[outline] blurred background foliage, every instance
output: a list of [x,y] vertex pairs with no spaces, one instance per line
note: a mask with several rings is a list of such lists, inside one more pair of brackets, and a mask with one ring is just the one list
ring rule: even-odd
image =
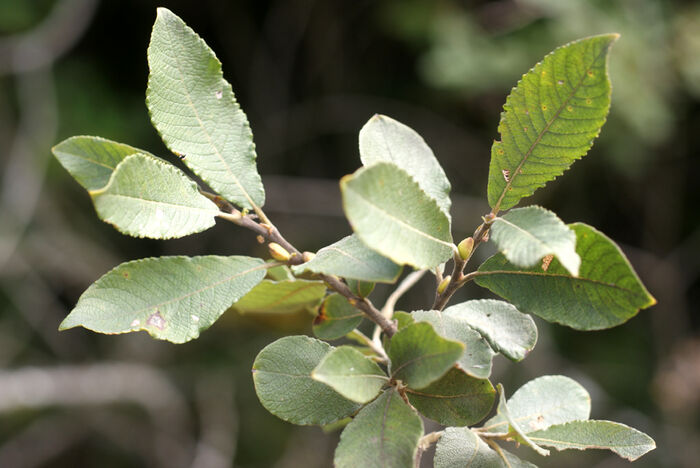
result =
[[[640,467],[695,467],[700,456],[700,319],[696,305],[700,298],[699,152],[700,144],[700,3],[675,0],[382,0],[173,1],[125,0],[0,0],[0,467],[329,467],[338,434],[290,426],[263,411],[255,396],[249,371],[256,352],[278,336],[310,331],[310,314],[258,317],[227,314],[197,341],[178,346],[137,335],[101,336],[79,329],[58,334],[57,326],[89,284],[118,263],[145,256],[216,253],[265,255],[251,234],[224,224],[185,239],[160,242],[123,237],[95,217],[89,198],[50,155],[50,146],[71,135],[93,134],[133,144],[178,163],[167,151],[150,125],[143,98],[148,74],[145,55],[156,6],[167,6],[194,28],[216,51],[254,130],[260,171],[268,193],[267,212],[291,241],[303,250],[316,250],[351,232],[341,210],[337,179],[358,168],[357,131],[374,112],[388,114],[421,132],[442,163],[453,185],[455,237],[470,235],[488,209],[484,200],[490,147],[506,95],[524,72],[556,46],[587,35],[614,31],[622,34],[611,55],[613,104],[609,120],[593,150],[565,175],[527,201],[555,210],[566,222],[583,221],[598,227],[619,242],[660,304],[616,329],[592,333],[577,332],[538,321],[541,339],[532,354],[519,365],[498,360],[493,379],[504,383],[508,394],[534,376],[559,373],[579,379],[593,395],[594,417],[623,421],[654,436],[659,448],[636,463]],[[561,453],[544,460],[522,448],[520,453],[542,466],[628,466],[608,453]],[[428,307],[432,285],[427,278],[398,305],[405,310]],[[474,287],[465,289],[457,300],[485,295]],[[371,298],[379,304],[389,291],[378,287]]]

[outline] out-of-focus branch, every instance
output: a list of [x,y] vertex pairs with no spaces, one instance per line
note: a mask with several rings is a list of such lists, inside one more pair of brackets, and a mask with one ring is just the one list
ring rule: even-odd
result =
[[64,0],[57,3],[49,15],[39,25],[27,32],[5,38],[0,41],[0,75],[11,73],[24,73],[49,66],[73,47],[83,34],[89,25],[97,7],[97,0]]

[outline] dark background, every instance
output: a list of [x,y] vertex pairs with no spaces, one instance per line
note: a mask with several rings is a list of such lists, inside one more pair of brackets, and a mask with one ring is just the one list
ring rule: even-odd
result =
[[[166,6],[186,21],[215,50],[254,131],[260,171],[269,197],[265,211],[299,249],[316,250],[351,232],[341,210],[336,179],[358,168],[357,131],[375,113],[385,113],[411,126],[424,137],[442,163],[453,186],[453,221],[456,241],[470,234],[488,210],[485,199],[489,152],[505,97],[522,74],[555,47],[580,37],[607,32],[622,33],[611,54],[613,104],[608,121],[590,154],[527,201],[553,209],[566,222],[582,221],[594,225],[619,243],[659,303],[616,329],[585,334],[539,321],[539,346],[520,364],[497,358],[493,381],[504,383],[508,395],[534,376],[559,373],[579,379],[593,396],[593,417],[625,422],[654,436],[659,448],[636,463],[639,467],[695,467],[700,456],[700,320],[695,303],[700,299],[700,233],[697,210],[700,136],[700,6],[695,2],[648,0],[611,1],[564,0],[459,1],[455,0],[229,1],[0,0],[0,467],[329,467],[338,434],[291,426],[264,412],[255,396],[249,370],[256,353],[279,335],[309,332],[309,316],[242,318],[230,311],[197,341],[178,346],[137,335],[101,336],[80,329],[57,333],[57,327],[86,287],[120,261],[169,254],[263,254],[251,233],[221,223],[207,232],[179,240],[155,241],[123,237],[96,217],[89,198],[50,155],[51,145],[76,134],[98,135],[132,144],[174,161],[151,126],[144,101],[147,76],[146,49],[157,6]],[[609,453],[555,453],[546,460],[523,448],[518,453],[541,466],[627,466]],[[405,309],[429,307],[431,283],[426,280],[398,305]],[[462,299],[486,294],[475,287],[459,292]],[[378,289],[372,299],[379,304],[387,291]]]

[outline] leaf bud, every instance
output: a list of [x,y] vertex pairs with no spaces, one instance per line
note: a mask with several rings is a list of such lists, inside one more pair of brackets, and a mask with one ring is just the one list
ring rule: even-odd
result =
[[268,244],[269,252],[273,259],[282,262],[287,262],[291,257],[290,253],[280,245],[276,243],[272,242]]
[[450,282],[451,278],[450,274],[442,280],[438,286],[437,290],[438,294],[442,294],[445,290]]
[[460,256],[463,260],[467,260],[470,256],[473,250],[474,246],[474,239],[471,237],[467,237],[458,244],[458,251]]
[[315,253],[306,251],[302,253],[302,258],[304,262],[308,262],[312,260],[315,256]]

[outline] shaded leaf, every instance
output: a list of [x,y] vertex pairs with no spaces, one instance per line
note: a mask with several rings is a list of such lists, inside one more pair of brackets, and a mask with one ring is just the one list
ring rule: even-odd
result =
[[327,296],[320,308],[316,317],[313,322],[313,331],[316,336],[322,339],[331,340],[341,338],[356,328],[361,322],[363,318],[363,313],[352,305],[341,295],[335,293]]
[[[510,416],[518,425],[522,431],[527,434],[531,432],[541,430],[553,425],[579,420],[585,420],[589,418],[591,407],[591,401],[588,392],[578,383],[572,379],[559,375],[543,376],[532,380],[524,385],[513,394],[507,403]],[[505,416],[499,414],[494,417],[484,424],[484,429],[489,432],[507,433],[509,422]]]
[[333,348],[324,342],[304,336],[289,336],[280,339],[263,348],[257,356],[253,365],[253,378],[257,395],[263,406],[274,415],[286,421],[300,425],[326,425],[349,416],[361,406],[346,399],[326,385],[311,378],[311,372]]
[[499,352],[511,359],[517,361],[522,360],[534,347],[537,341],[537,328],[531,317],[518,311],[514,306],[504,301],[490,300],[472,300],[448,307],[441,314],[449,320],[457,320],[475,330],[487,341],[494,351]]
[[[268,269],[266,277],[274,281],[294,280],[295,278],[288,266],[284,265],[278,265]],[[272,261],[269,262],[272,263]]]
[[199,193],[196,183],[173,165],[143,154],[136,154],[127,157],[117,166],[108,183],[104,188],[90,192],[98,215],[104,221],[111,224],[122,233],[138,237],[165,239],[181,237],[208,229],[215,224],[215,218],[220,211],[214,203]]
[[449,220],[439,208],[434,200],[427,196],[409,174],[391,163],[378,163],[372,166],[359,169],[352,175],[343,177],[340,182],[345,213],[355,232],[364,244],[399,264],[408,264],[420,269],[431,269],[450,258],[456,248],[452,243]]
[[256,156],[255,147],[247,118],[236,101],[229,83],[224,80],[220,63],[213,52],[200,37],[179,18],[167,9],[159,7],[148,50],[148,61],[150,70],[147,92],[147,103],[153,124],[160,134],[167,147],[176,154],[184,156],[183,161],[210,186],[224,197],[241,207],[248,209],[263,206],[265,199],[264,189],[255,164]]
[[197,338],[201,332],[210,326],[235,302],[262,280],[265,274],[265,263],[259,259],[239,256],[223,257],[218,256],[184,257],[171,257],[149,258],[123,263],[100,278],[82,294],[76,306],[60,325],[61,330],[80,326],[99,333],[116,334],[145,330],[155,338],[181,343]]
[[512,210],[503,216],[495,218],[490,231],[490,238],[509,261],[520,267],[530,267],[536,265],[545,255],[553,255],[557,257],[562,265],[574,276],[578,275],[581,260],[576,251],[576,234],[560,220],[554,213],[536,205]]
[[265,279],[233,306],[239,313],[289,313],[317,306],[325,295],[326,287],[324,283],[318,281],[294,280],[273,281]]
[[297,274],[307,271],[366,281],[391,283],[395,282],[401,271],[401,267],[367,247],[354,233],[337,242],[318,251],[314,258],[307,262],[292,267],[293,271]]
[[545,272],[539,267],[523,270],[509,263],[502,254],[496,254],[479,267],[475,281],[512,303],[522,312],[536,314],[548,321],[555,322],[581,330],[592,330],[608,328],[621,324],[637,314],[639,310],[653,305],[657,302],[648,292],[617,245],[600,232],[584,224],[579,223],[571,225],[577,237],[577,252],[582,260],[579,277],[573,277],[554,259]]
[[348,287],[352,293],[360,297],[365,298],[369,296],[375,288],[375,282],[370,282],[352,279],[347,278],[346,281]]
[[388,355],[391,361],[390,370],[392,379],[403,381],[409,387],[419,389],[427,386],[444,375],[456,362],[464,352],[465,345],[459,342],[442,338],[429,323],[416,323],[407,326],[396,333],[391,339]]
[[576,41],[560,47],[547,56],[524,75],[507,99],[498,128],[502,141],[493,142],[488,182],[488,201],[494,212],[514,206],[521,198],[531,195],[535,190],[563,173],[573,162],[586,154],[605,121],[610,107],[611,86],[607,73],[607,56],[613,42],[618,38],[618,34],[606,34]]
[[573,449],[583,450],[590,449],[609,449],[618,455],[631,461],[635,460],[657,447],[654,440],[647,435],[626,425],[609,421],[587,420],[585,421],[575,421],[551,426],[547,429],[530,433],[531,439],[539,444],[560,450]]
[[437,444],[434,463],[436,468],[536,468],[536,466],[515,456],[499,447],[500,453],[494,450],[472,431],[466,427],[447,427]]
[[429,322],[440,336],[463,343],[465,347],[465,351],[457,362],[457,366],[471,376],[482,379],[488,378],[491,372],[493,357],[495,353],[485,339],[465,321],[456,318],[439,311],[415,311],[411,315],[416,322]]
[[383,386],[390,380],[376,363],[351,346],[341,346],[327,354],[311,373],[312,378],[329,386],[348,399],[361,403],[366,403],[375,398]]
[[341,434],[340,441],[335,451],[334,464],[335,468],[406,468],[412,466],[419,439],[423,433],[423,425],[419,416],[405,403],[394,389],[389,389],[372,402],[363,408]]
[[375,114],[363,127],[359,134],[359,146],[361,161],[366,167],[378,162],[390,162],[404,170],[416,181],[423,191],[436,201],[443,213],[449,218],[451,202],[449,195],[451,187],[443,169],[435,157],[432,151],[420,135],[409,127],[385,115]]
[[63,141],[52,148],[52,152],[64,168],[87,190],[96,190],[105,186],[108,182],[113,171],[122,160],[128,156],[136,153],[147,154],[147,152],[131,146],[102,138],[93,136],[74,136]]
[[441,378],[421,390],[407,389],[407,394],[412,405],[425,416],[443,425],[464,426],[479,422],[488,414],[492,407],[495,399],[495,389],[489,381],[471,377],[458,368],[452,368]]

